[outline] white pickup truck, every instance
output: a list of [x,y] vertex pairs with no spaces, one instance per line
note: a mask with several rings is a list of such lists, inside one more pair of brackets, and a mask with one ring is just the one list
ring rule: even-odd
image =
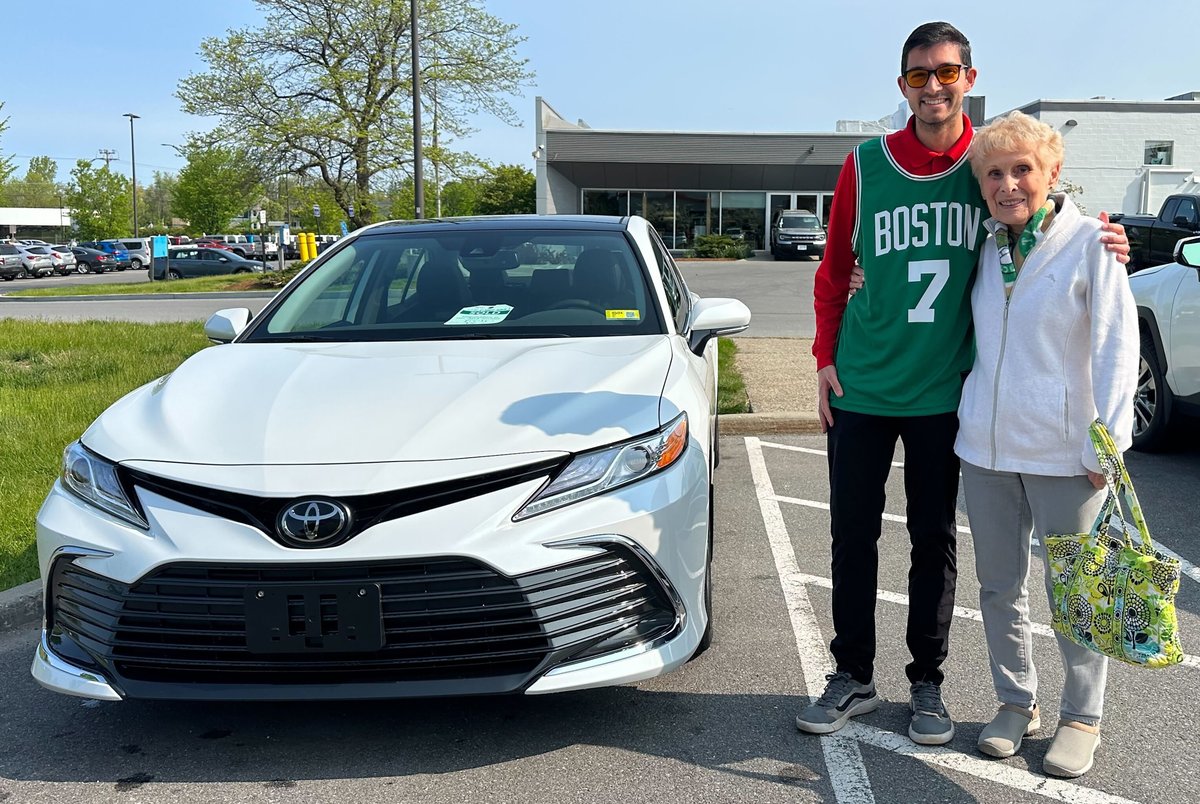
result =
[[1141,339],[1141,358],[1138,386],[1135,396],[1135,418],[1133,444],[1135,449],[1151,451],[1167,447],[1171,423],[1179,414],[1200,415],[1200,236],[1179,240],[1174,249],[1175,262],[1147,269],[1130,276],[1129,280],[1138,310]]
[[278,245],[274,242],[263,239],[256,235],[253,242],[245,235],[238,234],[234,235],[227,234],[223,235],[206,235],[200,239],[209,240],[218,240],[226,243],[233,252],[239,256],[250,259],[262,258],[264,252],[269,259],[273,259],[277,255]]

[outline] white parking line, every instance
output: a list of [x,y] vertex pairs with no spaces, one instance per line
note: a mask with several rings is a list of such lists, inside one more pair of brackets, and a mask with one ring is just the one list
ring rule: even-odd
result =
[[[798,446],[762,441],[764,442],[760,442],[763,447],[823,456],[827,456],[827,451],[819,449],[802,447]],[[903,468],[903,462],[894,461],[890,464],[894,467]]]
[[[758,440],[752,437],[746,439],[751,471],[776,567],[795,637],[806,689],[814,700],[824,687],[824,676],[831,671],[829,658],[820,635],[820,627],[813,612],[778,502],[773,499],[773,489]],[[836,733],[820,739],[836,801],[840,804],[874,804],[874,797],[857,740],[848,734]]]
[[[1132,801],[1068,782],[1052,779],[1001,763],[988,762],[949,749],[914,745],[904,736],[853,721],[841,731],[820,738],[836,800],[841,804],[875,801],[857,743],[861,742],[988,781],[1056,800],[1085,804],[1137,804]],[[823,687],[823,676],[831,667],[824,639],[807,593],[806,584],[824,580],[800,572],[795,554],[762,453],[763,442],[753,436],[744,439],[757,497],[788,610],[807,689],[810,695]]]
[[[1195,582],[1200,583],[1200,567],[1179,555],[1156,540],[1152,540],[1154,548],[1160,552],[1179,561],[1182,574]],[[826,450],[810,448],[764,441],[760,442],[763,447],[824,456],[828,455]],[[803,501],[792,498],[779,497],[779,501],[813,506],[822,508],[822,504],[811,501]],[[884,514],[883,519],[891,521],[905,521],[901,518],[897,519],[894,515]],[[903,462],[892,462],[891,466],[904,468]],[[962,526],[958,526],[958,532],[969,533],[967,529]]]

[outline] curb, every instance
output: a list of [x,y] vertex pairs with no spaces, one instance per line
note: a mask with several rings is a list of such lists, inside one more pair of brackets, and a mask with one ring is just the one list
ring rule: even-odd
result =
[[821,434],[820,424],[816,413],[797,412],[783,412],[736,414],[722,414],[719,421],[720,435],[804,434]]
[[0,592],[0,631],[12,631],[21,629],[40,621],[43,613],[41,580],[35,580]]

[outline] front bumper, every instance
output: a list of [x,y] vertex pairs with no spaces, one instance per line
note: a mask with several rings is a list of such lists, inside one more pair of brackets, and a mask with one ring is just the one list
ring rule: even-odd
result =
[[[702,601],[707,553],[707,471],[697,484],[699,448],[661,475],[600,497],[513,524],[511,514],[540,484],[536,482],[375,525],[339,546],[321,550],[286,548],[256,529],[208,514],[145,490],[138,491],[152,526],[147,534],[96,512],[56,485],[38,517],[39,550],[47,583],[47,629],[34,657],[33,675],[43,687],[92,698],[241,699],[376,698],[522,692],[532,694],[624,683],[656,676],[685,662],[695,650],[706,624]],[[287,597],[293,641],[332,619],[352,620],[343,597],[349,584],[380,600],[383,645],[377,650],[261,652],[262,614],[255,614],[256,594]]]

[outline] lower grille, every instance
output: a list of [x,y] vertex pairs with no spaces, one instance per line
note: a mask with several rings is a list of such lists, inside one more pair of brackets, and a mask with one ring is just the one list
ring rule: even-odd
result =
[[[441,683],[435,694],[518,690],[555,665],[670,635],[678,628],[676,611],[653,573],[635,554],[617,545],[573,563],[512,578],[470,559],[451,558],[335,564],[239,565],[184,563],[163,566],[132,585],[112,581],[76,565],[69,556],[56,562],[52,572],[51,645],[73,643],[63,656],[76,663],[81,650],[130,697],[176,697],[162,688],[202,684],[211,698],[215,687],[263,687],[362,684],[389,685],[386,695],[430,694],[430,682]],[[320,636],[339,632],[348,607],[332,592],[358,589],[372,607],[377,588],[379,628],[369,649],[342,650],[343,644]],[[296,633],[302,649],[264,650],[253,637],[259,598],[281,599],[276,631]],[[424,691],[407,694],[401,687],[412,681]],[[317,634],[306,649],[304,633]]]

